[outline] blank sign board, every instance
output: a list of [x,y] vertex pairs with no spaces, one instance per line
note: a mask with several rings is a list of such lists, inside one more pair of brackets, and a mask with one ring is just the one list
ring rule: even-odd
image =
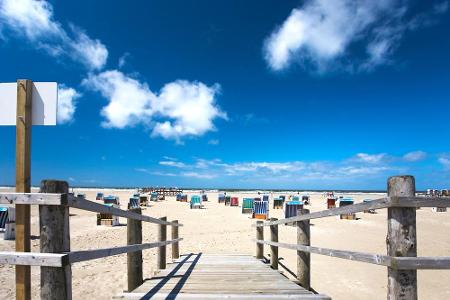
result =
[[[57,89],[57,82],[33,82],[32,99],[32,125],[56,125],[57,107],[58,96]],[[0,83],[0,125],[16,125],[17,97],[17,83]]]

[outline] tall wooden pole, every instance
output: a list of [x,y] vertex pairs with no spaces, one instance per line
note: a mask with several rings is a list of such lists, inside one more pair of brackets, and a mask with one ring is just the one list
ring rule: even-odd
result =
[[[128,292],[132,291],[143,283],[143,266],[142,251],[133,252],[127,253],[127,268],[128,288]],[[138,220],[128,219],[127,222],[127,245],[142,244],[142,221]],[[138,214],[142,214],[141,208],[131,208],[130,211]]]
[[[158,267],[160,269],[166,269],[166,246],[159,246],[158,249],[157,253]],[[158,237],[158,241],[163,242],[163,241],[167,241],[167,225],[164,225],[160,224],[159,226]],[[167,221],[167,217],[161,217],[160,220],[165,221]]]
[[[257,242],[256,245],[256,258],[259,259],[263,259],[264,245]],[[256,227],[256,239],[259,240],[264,240],[264,227],[260,226],[261,227]],[[257,221],[256,223],[259,225],[263,224],[263,221]]]
[[[310,289],[310,253],[301,251],[297,251],[297,279],[302,287],[308,290]],[[302,221],[297,221],[297,244],[300,245],[310,246],[310,220],[306,220]],[[309,209],[300,209],[296,212],[298,216],[304,214],[309,214]]]
[[[387,255],[398,257],[417,257],[416,218],[416,209],[405,207],[393,207],[388,209],[388,232],[386,240],[387,244]],[[388,267],[388,291],[387,300],[397,300],[401,299],[408,300],[412,300],[417,299],[417,270],[402,270]],[[413,176],[396,176],[388,178],[388,187],[387,189],[389,197],[415,197],[415,180]]]
[[[278,247],[276,246],[271,245],[270,247],[270,251],[271,257],[270,256],[271,267],[276,270],[278,269]],[[272,242],[278,242],[278,224],[274,225],[270,225],[270,229],[271,239]],[[279,220],[276,218],[271,218],[270,221],[274,221]]]
[[[177,242],[172,244],[172,259],[178,259],[179,257],[179,243]],[[179,238],[179,227],[177,226],[171,226],[171,239],[174,240]],[[177,224],[178,224],[178,220],[175,220],[171,222]]]
[[[23,193],[29,193],[31,186],[31,140],[32,118],[32,86],[33,84],[31,80],[17,80],[17,108],[16,131],[16,192]],[[16,205],[16,251],[21,252],[30,252],[30,205]],[[19,300],[31,299],[31,279],[30,266],[20,265],[16,265],[16,299]]]

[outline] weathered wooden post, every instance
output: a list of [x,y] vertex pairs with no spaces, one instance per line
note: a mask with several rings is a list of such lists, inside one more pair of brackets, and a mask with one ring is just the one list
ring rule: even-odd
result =
[[[271,245],[270,248],[270,252],[271,256],[270,259],[271,263],[271,267],[274,269],[278,269],[278,247],[276,246]],[[270,225],[271,241],[274,242],[278,242],[278,224],[274,225]],[[276,218],[271,218],[270,221],[274,221],[279,220]]]
[[[302,287],[308,290],[310,289],[310,252],[297,251],[297,279]],[[302,221],[297,221],[297,244],[299,245],[310,246],[310,220],[306,220]],[[304,214],[309,214],[310,211],[307,209],[300,209],[296,212],[298,216]]]
[[[166,245],[158,247],[157,257],[158,261],[158,268],[161,269],[166,269]],[[163,242],[167,240],[167,225],[160,224],[159,227],[158,237],[158,241]],[[167,217],[161,217],[160,220],[163,221],[167,221]]]
[[[178,259],[179,257],[179,242],[176,242],[172,244],[172,259]],[[171,226],[171,239],[174,240],[179,238],[179,227],[177,226]],[[177,224],[178,224],[178,220],[175,220],[171,222]]]
[[[70,252],[69,210],[69,206],[47,205],[39,205],[40,232],[40,252],[45,253],[55,253]],[[72,299],[72,280],[71,265],[67,264],[61,268],[51,267],[41,267],[41,291],[40,293],[41,299]],[[69,189],[68,183],[64,181],[50,180],[41,180],[40,193],[68,193]]]
[[[16,137],[16,192],[23,193],[29,193],[31,185],[31,140],[32,118],[32,92],[33,82],[30,80],[17,80],[17,102]],[[30,206],[17,204],[16,207],[16,239],[15,241],[16,251],[23,252],[30,252]],[[16,299],[31,299],[31,271],[30,266],[22,265],[16,265]]]
[[[394,207],[388,209],[388,231],[386,240],[387,246],[387,255],[397,257],[417,257],[416,222],[416,208],[408,208]],[[403,299],[417,299],[417,270],[399,270],[395,268],[388,267],[388,293],[387,298],[392,300]],[[389,197],[415,197],[415,180],[413,176],[396,176],[388,178],[388,184],[387,189]]]
[[[127,253],[127,268],[128,288],[129,293],[143,283],[143,266],[142,251],[136,251]],[[127,219],[127,245],[142,244],[142,221],[131,219]],[[134,213],[141,214],[142,212],[141,207],[129,209]]]
[[[263,259],[264,245],[257,242],[256,243],[256,258],[259,259]],[[256,229],[256,239],[259,240],[264,240],[264,227],[262,226],[257,226]],[[256,224],[258,225],[262,225],[263,223],[263,221],[257,221]]]

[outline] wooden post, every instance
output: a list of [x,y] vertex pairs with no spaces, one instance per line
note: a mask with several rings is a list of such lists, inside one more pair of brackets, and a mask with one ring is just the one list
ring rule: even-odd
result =
[[[301,251],[297,251],[297,279],[302,287],[308,290],[310,289],[310,253]],[[302,221],[297,221],[297,244],[301,245],[310,246],[310,220],[306,220]],[[310,211],[307,209],[299,209],[296,215],[309,214]]]
[[[177,242],[172,244],[172,259],[178,259],[179,257],[179,243]],[[171,240],[178,239],[179,235],[179,227],[177,226],[171,226]],[[175,220],[171,222],[177,224],[178,224],[178,220]]]
[[[162,246],[158,248],[157,256],[158,260],[158,268],[161,269],[166,269],[166,246]],[[167,225],[159,225],[158,240],[159,241],[166,241],[167,239]],[[165,221],[167,221],[167,217],[161,217],[160,220]]]
[[[259,259],[263,259],[264,245],[265,244],[256,243],[256,258]],[[256,239],[259,240],[264,240],[264,227],[260,226],[262,227],[256,227]],[[257,225],[262,225],[263,223],[263,221],[256,221]]]
[[[45,205],[39,205],[40,232],[40,252],[45,253],[55,253],[70,252],[69,210],[69,206]],[[72,299],[72,281],[71,264],[66,264],[63,268],[47,267],[41,267],[41,299]],[[69,188],[68,183],[64,181],[50,180],[41,180],[40,193],[69,193]]]
[[[388,208],[388,231],[386,240],[387,246],[387,253],[389,256],[404,257],[417,257],[416,222],[416,208]],[[417,299],[417,270],[400,270],[388,267],[388,293],[387,298],[391,300],[404,299]],[[415,197],[415,180],[413,176],[396,176],[388,178],[388,185],[387,189],[389,197],[401,196],[406,197]]]
[[[276,270],[278,269],[278,247],[276,246],[271,245],[270,248],[270,252],[271,256],[270,259],[271,263],[271,267]],[[270,225],[271,241],[274,242],[278,242],[278,224],[274,225]],[[274,221],[279,220],[276,218],[271,218],[270,221]]]
[[[127,253],[127,268],[128,288],[128,292],[131,292],[143,283],[143,266],[142,251],[136,251]],[[131,219],[127,219],[127,245],[142,244],[142,221]],[[129,210],[138,214],[142,214],[141,207],[137,208],[131,209]]]
[[[32,118],[32,86],[33,84],[31,80],[17,80],[17,108],[16,131],[16,192],[25,193],[29,193],[31,185],[31,176],[30,172],[31,168],[31,140]],[[15,240],[16,251],[23,252],[30,252],[30,205],[16,205],[16,242]],[[31,279],[30,266],[20,265],[16,265],[16,299],[31,299]]]

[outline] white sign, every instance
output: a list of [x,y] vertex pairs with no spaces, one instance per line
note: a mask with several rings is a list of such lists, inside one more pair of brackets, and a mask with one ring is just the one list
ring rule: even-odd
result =
[[[57,109],[58,95],[56,82],[33,82],[32,95],[32,125],[56,125]],[[0,125],[16,125],[17,111],[17,83],[0,83]]]

